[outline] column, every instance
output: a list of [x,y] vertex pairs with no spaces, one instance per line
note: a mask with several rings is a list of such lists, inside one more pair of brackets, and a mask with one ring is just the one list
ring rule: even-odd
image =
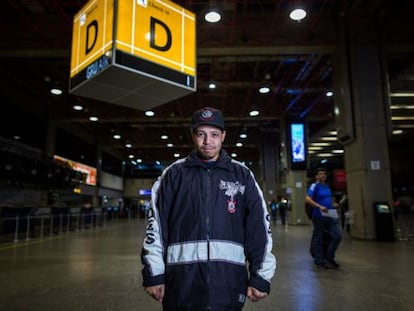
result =
[[353,13],[358,16],[346,17],[342,20],[340,40],[335,56],[334,73],[334,80],[335,102],[338,113],[337,117],[338,139],[343,142],[345,151],[345,166],[347,177],[347,185],[349,200],[349,207],[353,214],[353,223],[351,227],[351,235],[356,238],[367,239],[376,239],[373,203],[377,201],[384,201],[390,204],[392,199],[388,146],[388,134],[389,128],[387,96],[385,80],[385,67],[382,61],[380,38],[375,18],[358,12]]

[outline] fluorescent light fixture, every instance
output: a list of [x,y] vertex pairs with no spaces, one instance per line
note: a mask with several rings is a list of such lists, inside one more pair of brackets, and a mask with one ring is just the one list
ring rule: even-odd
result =
[[390,108],[394,110],[401,109],[414,109],[414,105],[391,105]]
[[412,116],[392,116],[391,120],[392,119],[394,121],[412,120],[414,120],[414,117]]
[[323,148],[324,147],[316,146],[310,146],[309,145],[308,150],[322,150]]
[[337,141],[337,138],[336,137],[326,136],[324,137],[320,137],[321,140],[326,141]]
[[390,96],[393,97],[414,97],[414,93],[408,93],[400,92],[396,92],[394,93],[390,93]]
[[325,146],[329,146],[331,145],[330,143],[320,142],[316,142],[309,144],[312,146],[323,146],[321,147]]
[[395,130],[394,131],[393,129],[392,134],[397,135],[398,135],[403,133],[403,130],[399,129]]
[[332,157],[333,155],[333,153],[320,153],[315,156],[319,157]]
[[343,154],[344,152],[344,150],[340,149],[336,149],[332,150],[332,153],[337,154]]

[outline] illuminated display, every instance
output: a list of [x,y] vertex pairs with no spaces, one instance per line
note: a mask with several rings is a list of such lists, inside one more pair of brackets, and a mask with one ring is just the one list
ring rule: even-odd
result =
[[304,123],[290,123],[289,126],[288,136],[289,144],[289,149],[290,165],[292,170],[299,169],[306,169],[307,165],[307,157],[306,148],[307,150],[306,141],[306,134],[305,127]]
[[77,162],[55,155],[54,160],[58,162],[62,162],[69,166],[72,169],[80,172],[84,174],[82,175],[86,177],[82,181],[82,183],[95,186],[96,184],[96,177],[97,173],[96,172],[96,168]]

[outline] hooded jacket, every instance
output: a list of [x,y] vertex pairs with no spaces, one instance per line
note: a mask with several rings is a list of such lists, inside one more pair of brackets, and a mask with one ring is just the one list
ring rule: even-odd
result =
[[144,287],[165,284],[165,293],[163,301],[164,310],[240,310],[245,302],[247,286],[251,286],[263,292],[270,292],[270,283],[276,268],[276,260],[272,253],[272,241],[269,217],[263,195],[251,171],[241,163],[232,159],[223,149],[214,167],[208,168],[193,151],[187,158],[178,160],[165,169],[152,188],[151,207],[148,214],[148,225],[141,255],[143,266],[143,283]]

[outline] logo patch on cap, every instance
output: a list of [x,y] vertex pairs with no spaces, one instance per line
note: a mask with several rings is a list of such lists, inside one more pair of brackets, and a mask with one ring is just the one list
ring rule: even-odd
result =
[[213,112],[210,110],[204,110],[201,115],[201,118],[207,120],[211,119],[213,116]]

